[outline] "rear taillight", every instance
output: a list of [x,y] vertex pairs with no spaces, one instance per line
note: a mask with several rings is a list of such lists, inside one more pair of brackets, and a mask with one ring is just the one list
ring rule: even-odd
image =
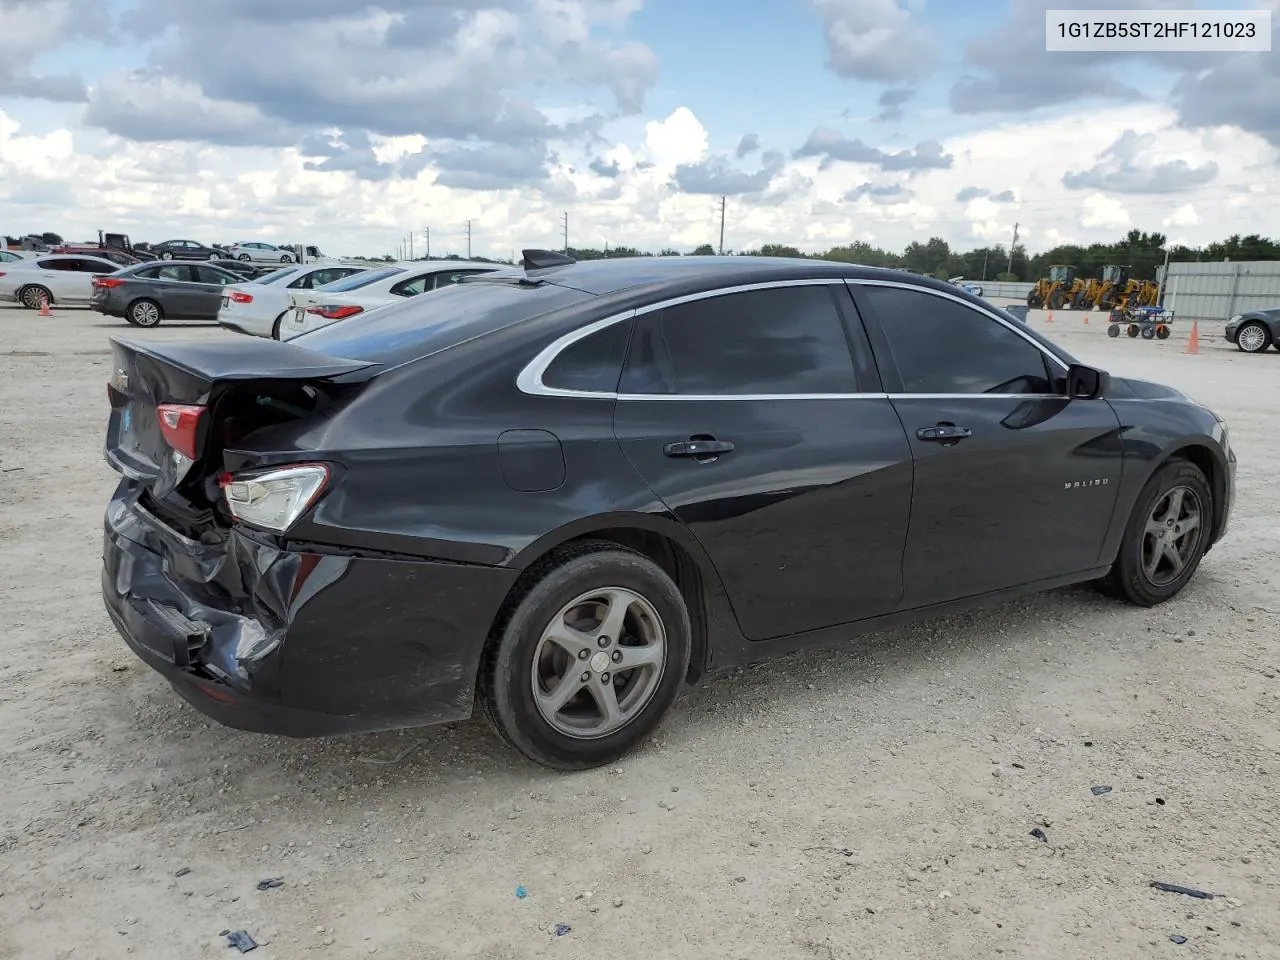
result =
[[320,305],[307,308],[306,313],[317,315],[329,320],[341,320],[363,312],[363,308],[355,305]]
[[198,458],[198,429],[206,407],[197,405],[164,404],[157,406],[157,414],[162,435],[171,448],[192,462]]
[[279,533],[285,532],[312,506],[328,486],[330,475],[328,467],[322,464],[301,464],[274,469],[260,474],[225,477],[219,478],[230,513],[237,519],[247,524]]
[[95,287],[108,288],[114,288],[123,285],[125,281],[121,278],[109,277],[94,277],[92,282]]
[[247,304],[253,302],[253,296],[249,294],[239,291],[232,291],[230,294],[230,300],[235,303],[242,304]]

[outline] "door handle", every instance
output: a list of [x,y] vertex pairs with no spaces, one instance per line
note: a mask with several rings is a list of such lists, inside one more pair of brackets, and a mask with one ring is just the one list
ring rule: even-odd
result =
[[710,439],[691,439],[691,440],[668,443],[664,446],[663,451],[666,456],[675,458],[684,457],[702,458],[707,457],[714,457],[735,450],[732,442]]
[[934,426],[922,428],[917,431],[917,438],[922,441],[950,444],[972,436],[972,429],[949,423],[941,423]]

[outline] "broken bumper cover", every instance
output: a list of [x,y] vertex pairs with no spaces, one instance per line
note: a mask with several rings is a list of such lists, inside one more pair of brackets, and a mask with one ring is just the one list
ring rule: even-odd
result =
[[492,618],[517,575],[511,570],[460,564],[359,558],[281,549],[234,530],[216,547],[189,540],[138,505],[133,482],[125,480],[109,504],[105,520],[102,586],[105,605],[118,631],[135,654],[164,677],[195,708],[226,726],[255,732],[308,737],[426,725],[468,718],[472,711],[476,671]]

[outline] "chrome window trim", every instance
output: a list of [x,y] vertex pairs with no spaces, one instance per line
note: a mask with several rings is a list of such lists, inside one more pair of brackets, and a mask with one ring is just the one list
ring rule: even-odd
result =
[[810,394],[737,394],[715,395],[671,394],[631,394],[608,391],[589,391],[550,387],[541,382],[543,375],[559,354],[582,339],[616,324],[665,308],[731,294],[797,286],[828,286],[861,284],[894,287],[923,292],[954,301],[1006,327],[1044,354],[1065,371],[1068,367],[1061,359],[999,316],[948,293],[906,282],[841,278],[808,278],[744,284],[675,297],[608,316],[562,335],[538,353],[519,373],[516,380],[517,388],[526,395],[619,401],[735,401],[899,399],[926,399],[955,400],[980,398],[1010,400],[1064,399],[1060,394],[914,393],[861,392]]
[[[1023,339],[1059,366],[1065,372],[1069,365],[1043,345],[1008,321],[988,309],[980,307],[948,292],[933,289],[905,282],[867,279],[846,279],[845,283],[850,286],[856,285],[892,287],[928,294],[957,303],[980,315],[993,320]],[[921,393],[915,396],[926,396]]]
[[777,394],[689,395],[679,394],[647,395],[621,394],[614,392],[573,390],[546,386],[542,381],[543,375],[560,353],[578,341],[610,326],[662,309],[716,297],[762,290],[802,286],[835,286],[845,284],[845,277],[813,278],[773,281],[737,285],[670,298],[607,317],[565,334],[539,352],[517,377],[517,387],[525,394],[539,396],[573,397],[583,399],[636,400],[739,400],[796,399],[832,399],[882,397],[882,394]]

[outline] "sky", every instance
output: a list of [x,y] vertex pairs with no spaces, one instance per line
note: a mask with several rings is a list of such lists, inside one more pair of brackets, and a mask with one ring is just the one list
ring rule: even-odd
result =
[[[449,254],[473,254],[505,258],[526,247],[561,248],[566,214],[570,246],[690,250],[719,240],[722,196],[726,251],[779,242],[813,253],[860,240],[893,250],[938,235],[960,250],[1019,238],[1032,253],[1064,243],[1111,242],[1134,227],[1195,247],[1234,234],[1280,234],[1280,42],[1268,53],[1099,54],[1045,52],[1045,9],[1194,8],[1173,0],[753,0],[218,0],[0,0],[0,234],[53,230],[71,241],[118,229],[139,240],[308,242],[336,255],[392,255],[411,232],[416,253]],[[1269,7],[1280,29],[1280,0],[1212,0],[1201,8]]]

